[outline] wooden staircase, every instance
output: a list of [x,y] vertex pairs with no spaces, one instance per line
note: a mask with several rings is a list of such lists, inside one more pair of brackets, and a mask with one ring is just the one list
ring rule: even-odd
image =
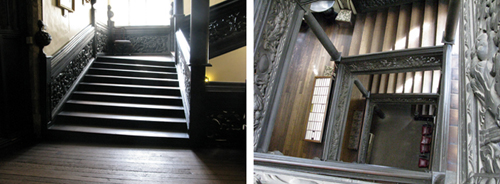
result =
[[103,56],[94,61],[89,69],[54,119],[53,125],[49,127],[50,135],[69,137],[80,134],[83,138],[100,137],[96,139],[113,137],[122,140],[136,141],[142,139],[148,141],[152,139],[173,140],[171,139],[188,141],[189,137],[187,131],[188,130],[175,64],[172,57],[146,57],[130,56],[126,57],[110,56]]
[[[354,28],[349,55],[353,55],[373,53],[377,52],[443,45],[442,39],[446,18],[448,0],[426,0],[409,4],[381,9],[375,12],[370,12],[362,14],[358,14]],[[380,74],[376,74],[368,76],[358,76],[359,80],[374,94],[413,93],[427,93],[437,94],[439,87],[441,74],[441,70],[430,70],[428,71],[421,71],[400,73]],[[414,107],[420,115],[433,115],[435,107],[426,105],[418,105]],[[360,93],[353,93],[353,98],[362,98]]]

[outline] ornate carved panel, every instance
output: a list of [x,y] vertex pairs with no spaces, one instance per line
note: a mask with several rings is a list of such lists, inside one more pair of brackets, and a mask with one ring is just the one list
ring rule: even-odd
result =
[[268,115],[271,104],[269,103],[276,84],[277,74],[282,58],[285,53],[283,53],[290,24],[296,4],[292,1],[288,0],[276,0],[271,3],[268,15],[265,20],[261,38],[258,45],[256,45],[254,65],[255,70],[254,73],[254,148],[257,148],[257,144],[260,138],[264,124],[268,123],[265,117]]
[[442,58],[438,56],[416,56],[414,55],[412,56],[395,57],[389,58],[385,58],[369,60],[362,61],[352,62],[347,63],[346,65],[349,70],[353,72],[368,72],[390,70],[413,69],[418,70],[418,67],[441,67],[442,63]]
[[169,53],[174,50],[173,49],[170,43],[173,36],[169,35],[128,35],[127,34],[126,39],[131,41],[133,48],[133,53]]
[[438,102],[439,95],[428,95],[398,94],[392,94],[388,95],[382,94],[375,94],[371,95],[371,102],[376,103],[398,103],[419,104],[437,104]]
[[499,28],[500,24],[499,20],[500,16],[500,1],[487,0],[485,1],[476,1],[468,0],[463,2],[463,26],[461,31],[462,43],[461,55],[464,59],[461,68],[462,75],[461,86],[461,98],[465,98],[465,102],[461,104],[461,148],[458,150],[463,150],[460,159],[460,183],[500,183],[500,81],[500,33]]
[[357,11],[362,12],[372,11],[376,11],[378,9],[384,8],[392,6],[396,6],[417,1],[423,1],[421,0],[355,0],[357,1],[353,1]]
[[98,53],[102,52],[106,52],[107,50],[106,45],[108,42],[108,38],[107,29],[100,28],[98,25],[96,28],[97,51]]
[[69,62],[69,63],[60,73],[55,76],[51,78],[51,109],[54,109],[61,99],[67,92],[71,86],[73,84],[92,57],[92,45],[93,41],[91,40],[78,54],[75,59]]
[[327,127],[327,131],[325,141],[325,150],[328,151],[323,157],[326,155],[326,160],[336,161],[340,157],[341,143],[343,136],[344,129],[345,125],[345,118],[347,115],[348,106],[350,101],[350,97],[354,78],[352,74],[348,71],[344,65],[339,65],[337,75],[338,75],[337,80],[335,83],[334,95],[332,103],[331,103]]
[[362,132],[359,149],[358,154],[358,163],[366,163],[367,156],[368,152],[368,146],[369,142],[370,132],[375,104],[370,102],[368,102],[370,100],[367,100],[368,105],[365,108],[364,120],[363,125]]
[[231,14],[230,14],[223,17],[219,19],[213,21],[209,23],[209,40],[211,44],[222,41],[223,40],[233,35],[244,32],[246,29],[246,17],[245,12],[236,12]]

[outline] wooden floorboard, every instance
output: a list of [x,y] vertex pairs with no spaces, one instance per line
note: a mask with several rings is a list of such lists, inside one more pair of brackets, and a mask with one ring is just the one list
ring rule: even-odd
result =
[[66,142],[44,142],[33,146],[4,155],[0,159],[0,183],[215,183],[245,183],[245,151],[226,148],[211,148],[197,149],[173,147],[146,147],[134,145],[112,145]]

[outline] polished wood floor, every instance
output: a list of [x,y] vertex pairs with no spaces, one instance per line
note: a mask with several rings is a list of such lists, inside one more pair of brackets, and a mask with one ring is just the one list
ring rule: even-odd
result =
[[203,149],[195,150],[188,148],[178,148],[142,146],[96,144],[59,142],[44,142],[0,157],[0,183],[131,183],[205,183],[209,184],[230,183],[245,183],[245,152],[240,150],[224,149]]
[[[280,110],[277,116],[269,150],[273,151],[277,150],[286,155],[307,158],[321,157],[323,147],[323,143],[314,143],[304,141],[307,119],[307,110],[312,93],[312,88],[315,76],[324,76],[325,66],[333,67],[334,63],[330,58],[326,51],[311,30],[307,29],[306,31],[300,32],[294,50],[290,66],[289,73],[286,79],[287,84],[284,89],[279,106]],[[339,52],[342,52],[342,56],[347,56],[349,52],[353,27],[342,27],[328,19],[316,16],[326,33],[327,33]]]

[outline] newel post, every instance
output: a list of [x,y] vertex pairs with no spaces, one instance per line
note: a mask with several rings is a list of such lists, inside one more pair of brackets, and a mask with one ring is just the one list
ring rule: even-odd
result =
[[41,126],[42,134],[47,130],[47,125],[51,120],[51,92],[50,94],[51,88],[50,84],[51,74],[51,67],[50,62],[47,61],[47,57],[43,50],[44,47],[50,44],[52,39],[50,34],[43,30],[45,26],[43,21],[39,20],[37,24],[39,29],[35,36],[35,42],[39,49],[38,59],[39,65],[38,69],[39,77],[38,75],[39,81],[39,101],[40,101],[39,105],[41,122]]
[[190,38],[190,56],[191,78],[190,121],[190,131],[189,129],[190,136],[194,142],[199,143],[204,140],[205,131],[205,110],[204,106],[205,86],[205,68],[210,65],[208,62],[209,54],[208,49],[209,51],[209,1],[203,0],[191,0],[191,18],[190,23],[191,27]]
[[[91,0],[91,23],[94,28],[96,28],[96,17],[94,5],[96,2],[96,0]],[[98,31],[94,30],[94,34],[92,46],[92,54],[95,59],[97,55],[97,32]]]
[[[173,9],[173,14],[174,22],[173,24],[174,28],[173,32],[174,38],[175,40],[175,34],[180,28],[183,17],[184,19],[183,4],[183,0],[174,0]],[[178,50],[176,42],[174,41],[175,62],[177,64],[179,61],[179,50]]]
[[109,54],[114,55],[114,34],[113,36],[114,21],[111,20],[111,19],[114,15],[114,14],[111,10],[111,6],[109,5],[107,6],[108,10],[107,13],[108,19],[107,23],[108,27],[108,36],[107,51]]

